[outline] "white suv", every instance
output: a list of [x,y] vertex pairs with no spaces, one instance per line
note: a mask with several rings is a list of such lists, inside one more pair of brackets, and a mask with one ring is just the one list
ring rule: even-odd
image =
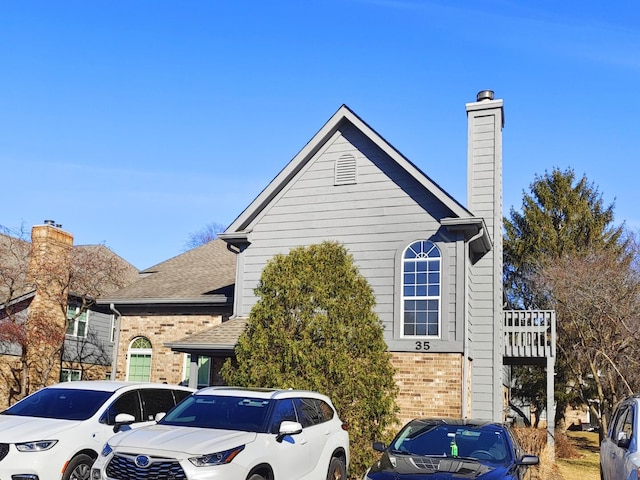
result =
[[21,400],[0,414],[0,480],[85,480],[89,478],[90,468],[105,442],[119,430],[155,423],[156,415],[166,412],[192,393],[195,389],[174,385],[109,381],[78,381],[63,383],[44,388]]
[[297,479],[320,480],[345,480],[349,459],[349,439],[346,427],[339,418],[329,398],[316,392],[293,390],[246,389],[227,387],[210,387],[198,391],[171,411],[155,425],[120,433],[111,438],[96,461],[91,472],[91,480],[149,480],[161,478],[180,480],[203,480],[216,479],[239,480],[292,480]]

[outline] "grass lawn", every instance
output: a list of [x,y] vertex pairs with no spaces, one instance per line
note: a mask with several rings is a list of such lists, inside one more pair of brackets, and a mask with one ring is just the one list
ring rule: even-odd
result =
[[576,432],[569,431],[567,433],[570,440],[576,447],[580,454],[579,458],[567,459],[557,459],[556,463],[564,480],[599,480],[599,441],[597,433],[580,431]]

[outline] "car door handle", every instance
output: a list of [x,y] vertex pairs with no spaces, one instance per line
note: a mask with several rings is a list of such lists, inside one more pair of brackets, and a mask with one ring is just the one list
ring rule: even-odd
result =
[[302,439],[300,442],[301,445],[305,445],[309,442],[308,441],[305,437],[305,439]]

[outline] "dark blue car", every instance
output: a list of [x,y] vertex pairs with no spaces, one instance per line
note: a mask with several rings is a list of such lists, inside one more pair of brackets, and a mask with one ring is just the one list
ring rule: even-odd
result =
[[523,455],[508,426],[500,423],[471,420],[443,419],[416,419],[405,425],[388,446],[378,442],[373,443],[374,449],[382,452],[381,458],[365,474],[362,480],[444,480],[472,478],[478,480],[488,480],[497,479],[510,480],[523,479],[527,466],[539,464],[539,458],[534,455]]

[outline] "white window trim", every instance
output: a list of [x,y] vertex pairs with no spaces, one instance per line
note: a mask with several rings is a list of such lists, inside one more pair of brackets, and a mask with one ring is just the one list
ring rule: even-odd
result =
[[[76,316],[81,307],[79,306],[73,306],[75,308],[75,312],[73,315],[74,319],[73,320],[74,325],[73,328],[73,333],[66,333],[67,336],[75,337],[80,338],[87,338],[89,327],[90,310],[86,310],[78,316]],[[78,325],[82,315],[85,315],[84,323],[85,327],[84,335],[80,336],[78,334]],[[72,306],[68,305],[67,308],[67,321],[72,321],[69,317],[69,310]]]
[[[436,243],[430,240],[423,239],[413,241],[406,246],[402,251],[401,260],[400,285],[400,339],[442,339],[442,305],[443,277],[442,273],[443,267],[443,263],[442,252]],[[438,252],[439,269],[438,273],[439,277],[439,296],[404,296],[404,286],[405,262],[415,260],[406,260],[405,255],[408,249],[414,244],[420,242],[426,242],[431,244]],[[437,300],[438,304],[438,317],[437,321],[438,327],[438,335],[408,335],[404,333],[405,319],[405,311],[404,306],[405,300],[419,300]]]
[[[82,380],[82,371],[78,369],[76,369],[62,368],[61,371],[60,375],[61,379],[60,381],[62,382],[62,373],[66,371],[67,372],[69,372],[68,379],[64,382],[69,382]],[[72,380],[72,373],[77,373],[80,377],[76,380]]]
[[[131,354],[134,353],[137,355],[149,355],[150,358],[153,359],[152,353],[154,348],[140,348],[132,349],[133,343],[140,338],[144,338],[151,343],[147,337],[142,336],[138,336],[130,341],[127,351],[126,364],[126,372],[125,381],[129,380]],[[150,379],[151,381],[152,371],[150,371]]]

